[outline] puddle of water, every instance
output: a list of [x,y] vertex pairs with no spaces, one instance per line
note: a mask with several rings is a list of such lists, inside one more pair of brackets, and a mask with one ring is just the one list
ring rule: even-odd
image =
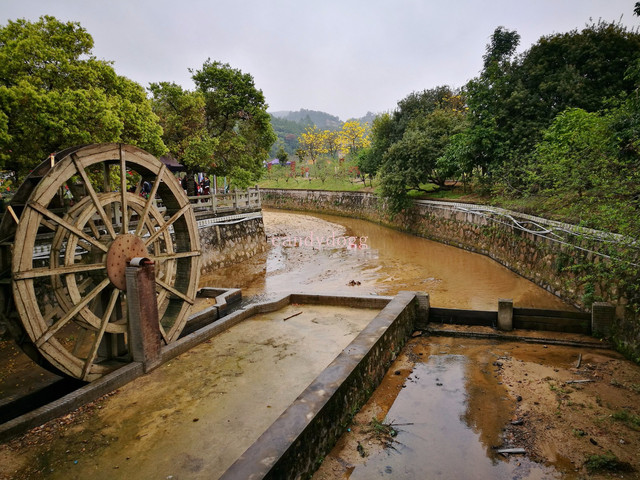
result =
[[480,420],[475,412],[470,412],[468,389],[470,366],[467,356],[456,354],[429,355],[427,363],[417,363],[387,414],[384,423],[396,425],[397,435],[390,447],[372,452],[366,459],[364,464],[355,466],[348,477],[352,480],[366,480],[374,478],[410,479],[425,478],[434,479],[438,478],[449,479],[454,478],[533,479],[560,478],[560,474],[549,468],[537,464],[519,455],[507,460],[494,452],[494,444],[487,444],[487,438],[483,439],[475,420]]
[[[351,429],[342,436],[314,476],[314,480],[335,480],[342,477],[357,480],[380,478],[398,479],[437,478],[547,479],[562,478],[564,472],[574,470],[555,463],[551,466],[538,464],[524,455],[514,455],[509,458],[496,452],[497,447],[529,447],[516,440],[512,446],[505,429],[516,416],[516,401],[502,379],[503,367],[519,344],[479,340],[419,337],[410,341],[390,368],[382,382],[354,419]],[[548,350],[539,345],[518,352],[522,356],[537,357]],[[391,426],[397,435],[392,436],[380,426]]]

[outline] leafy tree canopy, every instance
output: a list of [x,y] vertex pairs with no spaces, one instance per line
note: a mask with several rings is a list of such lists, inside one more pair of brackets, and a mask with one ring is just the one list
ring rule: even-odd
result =
[[475,162],[485,172],[494,173],[505,182],[516,187],[522,183],[527,159],[555,117],[568,108],[579,108],[591,113],[604,108],[610,99],[633,90],[635,84],[626,77],[626,71],[640,56],[640,34],[617,23],[598,22],[587,26],[584,30],[545,36],[519,57],[513,56],[520,36],[514,31],[508,31],[500,27],[494,33],[484,58],[484,68],[479,77],[470,81],[465,88],[469,109],[470,128],[466,133],[465,163]]
[[93,39],[77,22],[62,22],[50,16],[44,16],[34,23],[23,19],[12,21],[0,28],[0,165],[5,168],[16,170],[23,175],[53,152],[78,144],[98,142],[121,142],[135,144],[158,156],[167,151],[160,137],[161,130],[143,88],[135,82],[116,74],[110,62],[99,60],[92,55]]
[[247,185],[258,179],[263,169],[263,162],[268,159],[269,150],[276,139],[267,110],[267,105],[262,91],[255,87],[253,77],[223,63],[207,60],[199,71],[192,71],[192,77],[196,84],[196,90],[204,97],[204,105],[206,128],[209,136],[216,139],[216,144],[212,150],[212,160],[201,166],[210,172],[219,175],[229,175],[235,178],[239,186]]
[[[374,122],[372,147],[368,154],[370,162],[362,162],[366,169],[375,164],[376,158],[382,152],[380,171],[382,194],[388,198],[391,209],[397,211],[405,207],[408,200],[406,195],[409,190],[420,190],[422,184],[429,182],[442,186],[451,172],[451,163],[445,164],[442,159],[453,137],[463,131],[466,126],[465,120],[466,110],[463,99],[448,87],[438,87],[418,94],[413,93],[398,103],[398,108],[393,115]],[[401,131],[403,136],[396,140],[397,136]]]
[[205,102],[204,96],[200,91],[189,92],[174,83],[162,82],[149,85],[149,89],[152,94],[152,103],[154,112],[158,115],[163,131],[163,139],[171,154],[189,169],[199,171],[208,172],[215,169],[214,153],[219,141],[210,135],[206,127]]

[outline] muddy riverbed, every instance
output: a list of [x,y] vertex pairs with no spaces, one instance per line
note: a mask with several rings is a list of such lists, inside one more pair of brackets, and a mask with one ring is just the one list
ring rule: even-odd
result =
[[253,316],[124,386],[113,393],[0,446],[0,480],[55,479],[59,480],[164,479],[217,479],[286,409],[307,386],[353,339],[375,316],[379,310],[315,305],[296,305],[292,304],[277,311]]
[[[387,478],[640,478],[640,368],[612,351],[451,338],[422,337],[413,339],[391,367],[381,387],[374,394],[315,476],[315,480]],[[291,291],[363,295],[392,295],[402,290],[428,291],[433,306],[496,311],[498,298],[513,298],[515,306],[573,310],[571,306],[488,258],[358,220],[336,217],[307,215],[268,210],[264,214],[269,250],[239,265],[220,270],[202,279],[201,286],[242,288],[246,303],[269,299]],[[186,403],[171,405],[171,416],[149,415],[137,409],[144,399],[134,399],[136,387],[125,389],[0,446],[0,465],[5,467],[2,479],[14,478],[12,472],[20,471],[20,478],[46,474],[52,478],[82,478],[87,471],[96,478],[135,478],[153,450],[162,452],[158,470],[147,470],[148,478],[163,478],[180,473],[172,478],[217,478],[222,471],[218,450],[209,438],[231,437],[235,433],[216,431],[217,422],[228,423],[216,408],[201,403],[198,411],[192,410],[198,399],[217,394],[217,386],[205,387],[195,395],[189,378],[203,376],[189,362],[207,354],[207,345],[160,371],[144,377],[141,383],[151,383],[153,395],[167,395],[183,381],[176,399]],[[30,385],[47,376],[4,339],[0,344],[0,395],[7,397],[15,389]],[[272,399],[259,404],[269,415],[259,418],[264,423],[275,414]],[[183,372],[167,383],[161,377],[182,363]],[[218,350],[231,360],[237,352],[231,341]],[[496,447],[525,449],[526,455],[499,454]],[[183,445],[172,433],[176,427],[189,441]],[[250,431],[254,421],[247,417],[242,432]],[[246,385],[246,378],[228,375]],[[286,321],[294,327],[301,317]],[[89,470],[77,466],[89,461]],[[276,362],[293,359],[286,354]],[[256,358],[249,363],[259,364],[264,359]],[[201,300],[200,309],[211,300]]]
[[393,295],[402,290],[424,291],[429,293],[432,305],[439,307],[486,310],[497,310],[498,298],[512,298],[515,306],[570,310],[574,309],[550,293],[514,273],[487,257],[394,230],[369,222],[350,218],[322,215],[310,215],[273,210],[264,212],[264,222],[269,250],[239,265],[222,269],[201,279],[202,285],[242,288],[244,296],[259,300],[294,291],[365,295]]

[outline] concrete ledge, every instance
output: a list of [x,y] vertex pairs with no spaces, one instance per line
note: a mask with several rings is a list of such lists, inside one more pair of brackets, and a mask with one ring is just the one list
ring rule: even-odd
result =
[[338,295],[318,295],[299,293],[293,293],[291,296],[291,303],[299,303],[318,304],[340,306],[345,306],[353,308],[383,308],[395,297],[387,296],[365,295],[358,296]]
[[227,289],[219,288],[204,287],[198,291],[197,296],[201,298],[215,298],[215,305],[207,308],[195,313],[190,316],[181,335],[181,338],[186,336],[206,326],[224,316],[229,312],[231,305],[242,301],[242,293],[240,289],[234,288]]
[[573,347],[586,347],[594,349],[604,349],[613,350],[613,345],[607,342],[603,342],[597,341],[591,337],[586,337],[582,340],[570,339],[565,339],[549,336],[528,336],[521,331],[513,330],[509,332],[504,332],[494,331],[490,332],[472,331],[473,330],[466,331],[456,330],[454,325],[449,325],[448,329],[446,324],[439,326],[432,326],[425,329],[424,336],[432,336],[455,337],[505,341],[555,345]]
[[[385,307],[353,341],[311,384],[272,425],[223,475],[220,479],[263,479],[300,478],[308,476],[318,467],[320,461],[333,446],[351,420],[351,412],[360,408],[380,382],[389,366],[413,331],[418,305],[415,294],[411,292],[402,292],[388,302]],[[302,302],[316,296],[291,295],[291,299]],[[345,298],[332,296],[333,300]],[[317,296],[317,301],[321,300],[324,296]]]

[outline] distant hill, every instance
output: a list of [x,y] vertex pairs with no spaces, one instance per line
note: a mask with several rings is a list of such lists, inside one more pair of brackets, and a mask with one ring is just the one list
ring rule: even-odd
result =
[[291,113],[291,111],[275,111],[273,112],[267,112],[273,117],[286,119],[287,115]]
[[[278,111],[270,112],[272,125],[278,137],[278,141],[271,148],[270,155],[274,158],[281,145],[282,146],[289,155],[294,155],[298,145],[297,137],[307,129],[306,128],[314,125],[323,130],[338,130],[342,128],[343,122],[336,116],[320,111],[301,109],[298,111]],[[365,116],[355,120],[371,123],[376,116],[373,112],[368,112]]]
[[287,112],[283,111],[270,113],[274,116],[290,121],[300,123],[306,125],[315,125],[321,129],[340,129],[343,122],[336,116],[324,112],[304,109],[299,109],[301,110],[293,112],[291,111]]
[[369,123],[369,125],[371,125],[373,121],[379,114],[376,114],[372,112],[368,111],[365,115],[365,116],[358,118],[351,118],[348,120],[356,120],[362,123]]

